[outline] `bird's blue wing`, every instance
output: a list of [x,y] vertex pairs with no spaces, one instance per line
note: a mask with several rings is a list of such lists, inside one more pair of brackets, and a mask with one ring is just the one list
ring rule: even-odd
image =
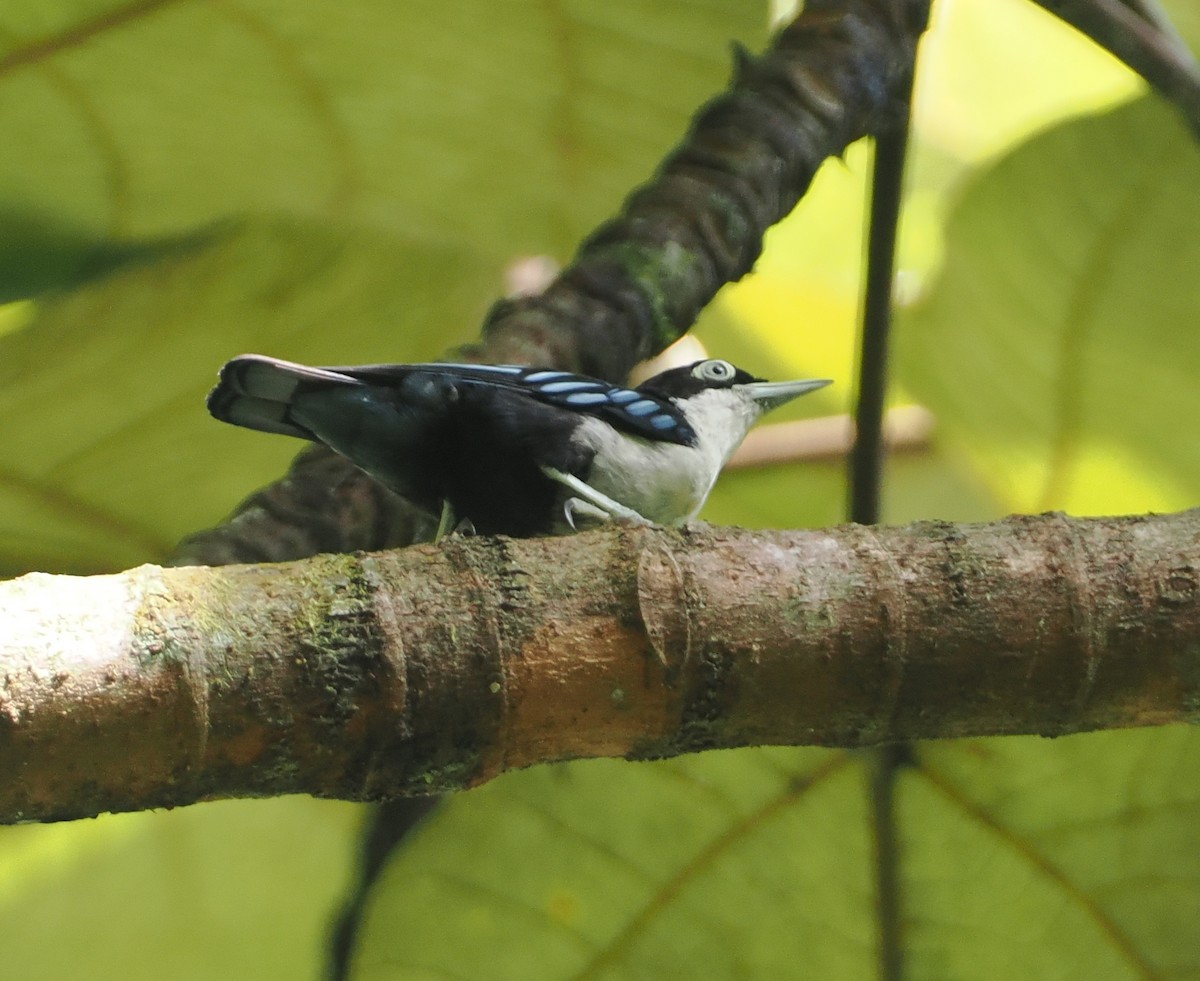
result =
[[455,384],[506,390],[583,415],[593,415],[624,431],[650,440],[686,444],[694,440],[695,434],[680,410],[669,400],[633,389],[615,385],[596,379],[560,370],[524,366],[441,363],[387,364],[324,368],[367,384],[396,385],[414,373],[428,374],[451,381]]

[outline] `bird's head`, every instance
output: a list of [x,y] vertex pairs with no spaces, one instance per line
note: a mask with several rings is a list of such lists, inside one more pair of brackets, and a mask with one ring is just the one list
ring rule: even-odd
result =
[[724,360],[710,359],[666,371],[647,380],[637,389],[672,401],[686,417],[696,434],[697,442],[706,444],[724,460],[732,453],[761,415],[797,397],[830,384],[829,379],[813,379],[771,382],[756,377]]
[[799,396],[831,384],[830,379],[812,379],[772,382],[756,377],[724,360],[710,359],[664,371],[639,385],[640,390],[681,403],[707,392],[726,392],[721,401],[727,404],[738,401],[756,406],[760,415]]

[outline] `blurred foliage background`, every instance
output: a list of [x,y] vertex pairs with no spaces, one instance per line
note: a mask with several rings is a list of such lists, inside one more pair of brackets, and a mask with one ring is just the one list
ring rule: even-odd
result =
[[[181,535],[218,522],[243,495],[280,474],[299,445],[212,423],[202,405],[220,363],[245,350],[319,363],[427,359],[471,337],[514,260],[537,254],[563,261],[679,137],[692,110],[728,78],[730,39],[760,49],[769,33],[768,9],[736,0],[569,0],[559,3],[224,0],[217,2],[42,0],[0,10],[0,571],[107,572],[163,557]],[[1050,507],[1090,515],[1194,506],[1200,475],[1195,376],[1200,360],[1200,152],[1173,113],[1112,59],[1023,0],[940,0],[920,58],[909,196],[902,233],[894,402],[925,404],[938,419],[933,447],[890,460],[884,489],[887,518],[977,520]],[[639,765],[600,761],[516,773],[448,802],[394,860],[374,893],[354,968],[359,978],[866,978],[876,975],[875,875],[866,768],[856,753],[768,748]],[[896,791],[905,949],[912,978],[1200,978],[1200,743],[1192,730],[1166,729],[1039,740],[956,741],[920,747]],[[215,803],[65,826],[0,828],[0,941],[6,978],[299,978],[320,976],[330,921],[350,878],[363,810],[334,802],[288,799]],[[846,411],[851,396],[868,148],[859,144],[825,167],[797,211],[773,231],[754,275],[722,292],[695,331],[708,350],[770,377],[831,376],[839,383],[796,406],[807,415]],[[720,481],[705,518],[765,528],[836,523],[844,514],[844,468],[832,463],[732,472]],[[1200,47],[1200,13],[1191,0],[1164,3],[1193,48]]]

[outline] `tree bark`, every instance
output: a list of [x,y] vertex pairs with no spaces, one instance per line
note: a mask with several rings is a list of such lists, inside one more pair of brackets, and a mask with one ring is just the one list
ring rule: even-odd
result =
[[556,539],[463,538],[386,553],[324,556],[291,564],[171,569],[147,566],[114,576],[79,578],[33,575],[0,585],[0,680],[0,821],[65,819],[221,797],[300,793],[373,801],[463,788],[530,764],[590,756],[659,757],[712,748],[767,744],[874,745],[901,740],[1022,733],[1051,736],[1092,729],[1194,721],[1200,704],[1200,509],[1169,516],[1082,520],[1052,514],[979,525],[921,523],[893,530],[848,526],[822,531],[756,532],[701,526],[678,531],[624,528]]

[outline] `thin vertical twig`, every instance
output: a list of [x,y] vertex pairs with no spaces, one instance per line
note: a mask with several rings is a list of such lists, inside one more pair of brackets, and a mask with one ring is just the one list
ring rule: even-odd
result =
[[855,414],[856,440],[850,456],[850,520],[865,524],[877,523],[880,516],[880,494],[882,471],[884,401],[886,393],[895,255],[908,138],[912,83],[912,75],[897,93],[899,111],[891,127],[876,138],[876,149],[873,167],[862,327],[859,360],[858,400]]
[[[887,384],[895,260],[911,110],[913,76],[896,92],[900,110],[892,127],[877,137],[873,167],[856,413],[856,440],[850,456],[850,520],[871,525],[880,520],[883,464],[883,419]],[[872,751],[872,777],[869,788],[875,857],[877,935],[880,978],[884,981],[901,981],[904,974],[904,949],[902,932],[901,847],[895,803],[895,786],[900,769],[911,760],[911,749],[904,743]]]
[[904,742],[871,751],[874,763],[869,790],[875,852],[879,974],[881,981],[902,981],[904,974],[904,952],[902,922],[902,886],[900,873],[902,855],[896,810],[896,787],[901,770],[913,763],[911,747]]

